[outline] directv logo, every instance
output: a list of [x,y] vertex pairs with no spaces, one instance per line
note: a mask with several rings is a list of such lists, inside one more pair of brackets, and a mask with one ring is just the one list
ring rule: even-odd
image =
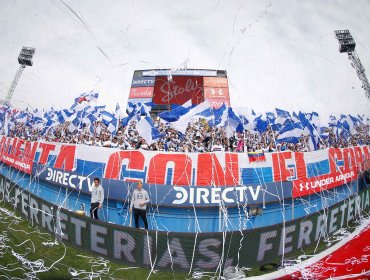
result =
[[135,85],[148,85],[154,83],[154,80],[136,80],[136,81],[134,80],[132,84]]
[[225,203],[247,203],[246,198],[250,197],[252,201],[257,201],[261,190],[261,186],[259,185],[254,188],[251,186],[244,186],[221,188],[214,187],[210,188],[196,187],[194,188],[174,187],[174,189],[177,193],[176,194],[176,199],[171,203],[178,205],[189,203],[190,204],[218,204],[222,201]]
[[150,87],[154,86],[155,82],[155,78],[147,77],[149,78],[134,78],[132,82],[132,87]]

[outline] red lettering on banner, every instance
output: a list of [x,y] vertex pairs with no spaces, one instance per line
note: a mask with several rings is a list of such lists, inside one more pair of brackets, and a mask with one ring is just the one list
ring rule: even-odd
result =
[[33,164],[33,162],[37,147],[38,147],[38,142],[31,142],[27,141],[25,145],[25,147],[24,151],[22,155],[22,158],[26,159],[30,164]]
[[328,156],[330,171],[330,173],[334,174],[335,173],[338,171],[338,166],[337,168],[336,160],[335,159],[339,160],[343,160],[343,158],[342,151],[338,148],[330,148],[328,152]]
[[6,141],[4,147],[3,153],[4,155],[8,155],[9,153],[10,146],[11,146],[13,141],[12,140],[14,139],[10,138],[6,138]]
[[173,185],[178,186],[187,186],[191,185],[191,175],[192,163],[191,158],[184,154],[157,154],[151,159],[149,167],[148,176],[148,183],[153,184],[166,184],[166,179],[167,169],[168,163],[174,162],[173,175]]
[[56,159],[55,163],[54,168],[63,169],[67,171],[72,171],[75,161],[75,154],[76,146],[66,145],[62,145],[60,149],[60,151]]
[[39,146],[42,150],[39,160],[39,163],[42,164],[46,164],[47,162],[50,151],[54,151],[56,146],[52,144],[44,143],[40,143]]
[[145,159],[143,154],[139,151],[120,151],[114,153],[110,155],[106,168],[104,177],[108,179],[114,179],[119,180],[123,160],[128,160],[128,168],[142,171],[144,169],[144,165]]
[[225,153],[225,171],[221,166],[215,154],[199,154],[198,157],[197,180],[197,186],[234,186],[239,184],[239,174],[238,155],[236,154]]
[[[3,137],[0,142],[1,160],[8,165],[13,167],[16,169],[31,175],[34,156],[37,147],[37,143],[33,143],[33,149],[31,146],[32,142],[27,142],[23,139],[11,138]],[[10,146],[13,148],[9,151]],[[25,147],[22,149],[23,145]]]
[[288,159],[292,159],[292,152],[286,151],[288,152],[281,152],[272,154],[273,165],[274,179],[275,182],[283,181],[287,181],[288,179],[289,178],[294,176],[294,172],[291,168],[287,168],[286,166],[286,162],[284,162]]
[[356,165],[358,169],[358,171],[363,171],[364,162],[363,161],[362,155],[362,151],[360,147],[356,146],[355,148],[354,146],[354,151],[355,155]]
[[[14,162],[14,160],[12,156],[12,151],[14,142],[14,139],[12,138],[6,138],[6,139],[2,148],[2,158],[1,160],[5,163],[11,166],[13,166]],[[11,148],[12,146],[12,149],[9,148]]]
[[363,146],[364,158],[364,170],[366,170],[370,169],[370,153],[369,146]]
[[13,138],[12,140],[13,140],[11,147],[11,149],[9,153],[9,156],[14,157],[14,156],[16,153],[17,144],[18,140],[17,138]]
[[303,179],[307,178],[306,164],[304,158],[304,153],[302,152],[295,152],[294,155],[295,155],[296,173],[296,178],[299,179]]
[[15,147],[15,148],[12,153],[15,159],[19,158],[21,156],[22,152],[21,147],[25,142],[26,141],[22,139],[18,139],[17,144]]
[[6,141],[6,137],[4,136],[3,136],[0,141],[0,161],[2,156],[3,155]]
[[355,168],[356,164],[355,163],[355,159],[354,152],[352,148],[345,148],[343,151],[343,155],[344,167],[339,169],[343,171],[341,172],[345,172],[347,170],[349,170]]

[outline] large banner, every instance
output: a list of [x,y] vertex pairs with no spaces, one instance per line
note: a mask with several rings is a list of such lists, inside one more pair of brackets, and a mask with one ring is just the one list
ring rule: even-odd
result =
[[342,228],[362,214],[367,214],[369,210],[369,197],[370,193],[368,188],[359,191],[359,193],[324,210],[284,224],[249,230],[230,232],[208,233],[182,233],[139,230],[94,220],[51,204],[22,189],[4,177],[0,174],[0,201],[11,204],[17,213],[42,228],[61,237],[65,241],[74,246],[97,254],[126,265],[151,267],[151,269],[192,271],[198,269],[209,271],[214,271],[231,265],[234,266],[254,268],[273,263],[279,265],[283,254],[287,257],[291,254],[304,253],[307,246],[313,245],[317,247],[319,241],[329,237],[336,231]]
[[95,176],[101,178],[106,193],[110,199],[123,201],[129,199],[132,190],[139,180],[144,182],[144,188],[148,190],[152,204],[179,207],[203,207],[218,206],[222,203],[229,206],[258,204],[276,202],[286,198],[306,196],[355,182],[359,173],[370,167],[365,165],[370,163],[370,146],[359,146],[342,149],[331,148],[314,152],[293,152],[265,153],[265,161],[249,161],[248,154],[220,152],[212,153],[176,153],[136,150],[128,150],[44,142],[29,142],[16,138],[3,137],[0,140],[0,161],[20,171],[34,176],[47,183],[66,187],[88,193]]
[[189,76],[174,76],[169,81],[167,76],[157,76],[155,82],[153,99],[153,103],[160,105],[175,104],[181,105],[185,103],[189,100],[192,100],[192,105],[199,104],[204,101],[203,84],[203,77]]
[[228,82],[227,78],[211,77],[204,77],[204,96],[205,100],[208,100],[210,104],[213,108],[218,108],[225,104],[229,106],[230,106],[230,100]]

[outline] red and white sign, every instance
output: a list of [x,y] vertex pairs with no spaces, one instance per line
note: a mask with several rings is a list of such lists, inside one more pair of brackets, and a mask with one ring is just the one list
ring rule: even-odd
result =
[[206,98],[208,101],[211,107],[217,109],[221,107],[224,103],[228,106],[230,106],[230,100],[228,99],[212,98]]
[[54,155],[56,159],[54,165],[54,167],[59,169],[64,168],[64,170],[70,171],[75,167],[76,149],[76,145],[70,145],[57,143],[35,142],[27,141],[17,138],[12,138],[3,136],[0,141],[0,160],[6,164],[28,174],[32,174],[32,169],[36,152],[40,155],[37,163],[43,164],[47,164],[48,162],[49,155]]
[[297,180],[293,181],[293,189],[292,194],[293,198],[305,196],[316,193],[319,193],[325,190],[328,190],[342,185],[347,184],[354,180],[358,177],[356,169],[354,169],[347,172],[343,172],[339,171],[331,174],[327,174],[315,177],[310,178],[306,178],[302,180]]
[[204,77],[204,87],[224,88],[228,88],[228,82],[227,78],[211,77]]
[[154,95],[153,94],[154,87],[133,87],[135,88],[131,88],[130,91],[129,98],[150,98]]
[[229,93],[228,88],[219,88],[205,87],[204,90],[204,95],[206,99],[209,98],[213,98],[228,99],[229,101]]
[[192,100],[192,104],[199,104],[204,101],[203,86],[203,77],[185,76],[174,76],[169,81],[167,76],[160,76],[156,77],[156,81],[154,89],[153,103],[158,104],[183,104],[189,100]]

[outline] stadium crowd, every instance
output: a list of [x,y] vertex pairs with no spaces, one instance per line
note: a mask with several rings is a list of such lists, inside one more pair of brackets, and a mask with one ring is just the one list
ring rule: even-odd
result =
[[[113,135],[101,121],[94,122],[94,133],[91,133],[91,129],[87,126],[80,130],[76,130],[72,132],[69,128],[69,122],[62,123],[50,129],[45,133],[41,133],[42,129],[31,128],[20,122],[16,123],[10,130],[8,135],[32,141],[46,141],[79,144],[117,148],[125,150],[139,149],[148,150],[182,152],[207,152],[220,151],[243,152],[270,152],[287,150],[304,152],[312,150],[309,144],[309,136],[302,135],[297,144],[282,142],[276,145],[276,140],[279,135],[278,131],[274,131],[269,125],[263,132],[245,129],[242,134],[235,132],[230,135],[223,127],[210,127],[205,119],[199,119],[193,122],[189,123],[185,135],[179,133],[158,117],[152,116],[153,121],[155,126],[163,136],[158,140],[150,145],[139,135],[135,126],[137,121],[132,121],[127,127],[118,127],[116,134]],[[346,136],[337,136],[334,128],[326,127],[324,133],[325,137],[320,137],[317,145],[317,149],[324,149],[328,147],[337,147],[342,148],[357,145],[370,145],[369,127],[368,123],[356,126],[356,132]]]

